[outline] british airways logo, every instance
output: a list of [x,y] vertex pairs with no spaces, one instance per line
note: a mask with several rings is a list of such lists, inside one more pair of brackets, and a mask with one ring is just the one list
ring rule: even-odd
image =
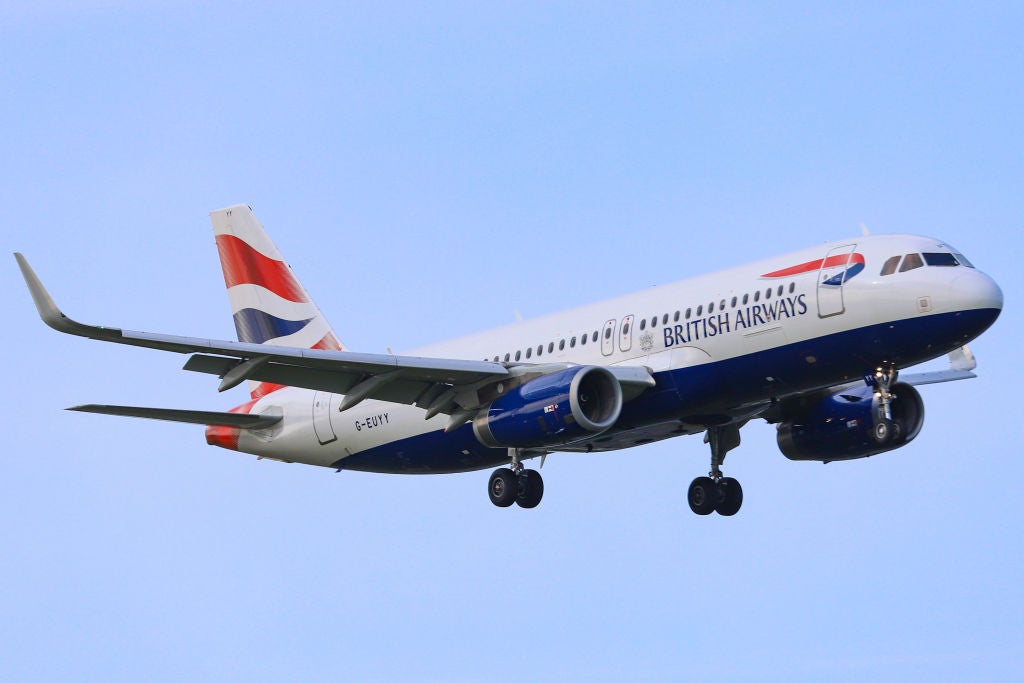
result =
[[[666,348],[685,344],[735,331],[744,331],[807,314],[809,309],[805,293],[793,296],[782,297],[736,308],[663,328],[663,340]],[[820,286],[829,287],[840,287],[865,269],[865,257],[861,254],[853,251],[807,262],[761,275],[766,279],[790,278],[814,272],[824,273]]]
[[[815,271],[827,271],[828,277],[821,282],[824,286],[840,286],[854,277],[865,269],[865,260],[863,255],[857,252],[853,252],[811,261],[787,268],[762,275],[761,277],[773,279],[791,277]],[[833,272],[835,268],[843,268],[839,272]]]
[[801,294],[795,296],[778,298],[774,300],[721,312],[663,328],[663,340],[666,348],[682,345],[736,331],[748,330],[790,318],[805,315],[809,310],[806,301],[806,294]]

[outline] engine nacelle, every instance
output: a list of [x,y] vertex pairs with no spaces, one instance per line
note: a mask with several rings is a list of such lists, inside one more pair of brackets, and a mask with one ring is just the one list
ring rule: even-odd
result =
[[872,387],[865,386],[837,391],[823,399],[800,408],[777,426],[777,442],[782,453],[791,460],[835,461],[862,458],[899,448],[913,440],[922,429],[924,418],[924,405],[919,393],[909,384],[897,383],[892,388],[891,423],[879,428],[885,421],[883,409]]
[[565,445],[604,431],[613,425],[619,417],[623,402],[622,390],[618,381],[610,371],[600,366],[579,366],[534,378],[511,390],[481,410],[473,421],[473,429],[478,440],[486,446],[524,448]]

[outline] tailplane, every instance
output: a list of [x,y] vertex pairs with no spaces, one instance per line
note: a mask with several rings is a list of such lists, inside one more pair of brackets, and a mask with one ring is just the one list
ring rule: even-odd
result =
[[[243,204],[211,212],[211,219],[239,342],[330,350],[345,350],[328,322],[296,277],[250,208]],[[269,383],[249,382],[253,398],[257,398],[281,387]]]

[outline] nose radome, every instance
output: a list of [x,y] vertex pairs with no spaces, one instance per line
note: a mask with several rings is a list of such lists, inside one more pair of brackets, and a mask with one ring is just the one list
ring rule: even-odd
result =
[[960,310],[1001,310],[1003,306],[1003,294],[1001,289],[991,277],[979,271],[970,271],[959,275],[953,284],[952,290]]

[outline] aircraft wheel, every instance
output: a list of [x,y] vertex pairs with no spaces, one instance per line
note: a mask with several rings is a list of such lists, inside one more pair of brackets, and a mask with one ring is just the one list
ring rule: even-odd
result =
[[718,489],[714,481],[709,477],[702,476],[693,480],[689,487],[688,494],[688,500],[691,510],[698,515],[707,515],[714,511],[719,499],[719,494]]
[[888,420],[879,420],[877,424],[874,427],[874,437],[877,443],[884,444],[889,441],[892,433],[891,424]]
[[899,442],[903,435],[903,427],[901,423],[897,421],[893,421],[891,424],[891,440],[894,442]]
[[720,499],[714,510],[723,516],[731,516],[736,514],[739,510],[742,504],[743,496],[742,488],[736,479],[729,477],[722,478],[718,485]]
[[507,507],[511,505],[516,501],[518,488],[515,474],[508,468],[499,468],[493,472],[490,478],[488,486],[488,491],[491,502],[498,507]]
[[526,469],[518,476],[516,503],[523,508],[534,508],[539,504],[543,496],[544,489],[543,480],[539,472],[534,470]]

